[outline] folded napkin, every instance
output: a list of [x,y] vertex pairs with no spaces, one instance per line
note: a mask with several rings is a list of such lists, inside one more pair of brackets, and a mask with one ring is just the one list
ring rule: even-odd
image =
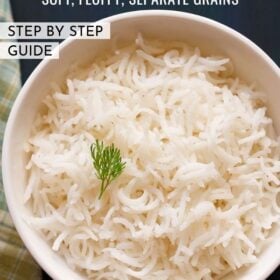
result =
[[[41,279],[41,271],[39,267],[35,262],[24,246],[14,227],[8,211],[3,190],[2,175],[2,163],[0,160],[0,170],[1,174],[0,189],[0,280],[26,280]],[[14,60],[0,60],[0,139],[1,143],[0,148],[0,153],[2,156],[2,146],[4,131],[10,109],[16,97],[21,85],[20,80],[20,69],[18,61]],[[9,0],[0,0],[0,22],[8,21],[12,21],[12,17]]]

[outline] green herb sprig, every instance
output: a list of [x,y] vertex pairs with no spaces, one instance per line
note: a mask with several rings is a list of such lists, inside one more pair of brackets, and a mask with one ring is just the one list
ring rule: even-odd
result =
[[101,199],[105,191],[108,187],[110,183],[122,173],[125,167],[126,163],[122,161],[121,155],[120,154],[120,150],[112,144],[109,146],[105,147],[102,141],[97,140],[90,147],[92,159],[93,161],[93,165],[96,171],[96,175],[99,180],[101,180],[100,193],[98,199]]

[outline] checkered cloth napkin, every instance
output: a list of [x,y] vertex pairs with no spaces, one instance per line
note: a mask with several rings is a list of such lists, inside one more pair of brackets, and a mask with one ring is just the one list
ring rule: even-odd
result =
[[[5,200],[2,181],[2,166],[0,166],[1,177],[0,186],[0,280],[34,280],[41,279],[41,271],[38,265],[34,261],[24,246],[15,229],[9,214]],[[0,149],[0,153],[2,156],[2,146],[4,130],[9,113],[14,100],[20,88],[20,70],[18,61],[14,60],[0,60],[0,138],[1,144]],[[7,21],[12,21],[12,19],[9,0],[0,0],[0,22]]]

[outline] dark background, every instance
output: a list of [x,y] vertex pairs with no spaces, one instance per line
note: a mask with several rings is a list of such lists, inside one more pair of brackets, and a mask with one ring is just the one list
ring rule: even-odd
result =
[[[166,8],[198,14],[218,21],[227,25],[235,29],[253,41],[269,54],[272,59],[280,66],[280,0],[239,0],[239,6],[196,6],[192,5],[186,6],[168,7],[162,6],[156,8],[166,9]],[[15,21],[73,21],[94,21],[115,14],[134,10],[149,9],[149,6],[135,6],[122,8],[113,6],[109,7],[108,6],[76,7],[74,8],[62,6],[42,6],[41,0],[11,0],[13,11]],[[26,60],[22,62],[22,76],[24,82],[39,61]]]
[[[156,8],[165,9],[170,9],[194,13],[216,20],[233,28],[249,38],[257,44],[280,66],[280,0],[239,0],[239,6],[196,6],[192,5],[186,6],[168,7],[162,6]],[[48,7],[43,7],[40,0],[11,0],[14,18],[15,21],[67,21],[78,22],[87,21],[91,22],[112,15],[128,11],[148,9],[152,7],[146,6],[136,6],[123,8],[111,6],[111,7],[102,6],[82,7],[76,7],[74,8],[62,6]],[[24,82],[39,62],[38,60],[21,60],[22,80]],[[280,280],[280,268],[268,279],[271,280]],[[43,279],[49,279],[49,277],[43,272]]]

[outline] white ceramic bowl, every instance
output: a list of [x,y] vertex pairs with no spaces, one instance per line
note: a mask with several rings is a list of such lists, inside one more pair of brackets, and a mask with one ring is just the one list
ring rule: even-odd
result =
[[[64,260],[50,249],[51,248],[36,231],[29,227],[23,220],[23,214],[28,211],[23,204],[23,192],[26,182],[25,159],[23,151],[23,144],[28,138],[33,121],[43,98],[49,92],[50,82],[60,82],[71,65],[75,62],[85,63],[90,61],[104,49],[109,49],[113,42],[112,40],[67,40],[61,45],[60,60],[44,60],[34,71],[20,92],[12,109],[8,122],[4,138],[2,162],[3,166],[3,177],[6,197],[9,209],[18,232],[28,249],[36,260],[49,275],[55,279],[66,280],[80,280],[84,278],[67,266]],[[276,130],[280,133],[280,116],[279,112],[280,104],[280,71],[276,64],[259,48],[249,40],[235,31],[223,25],[208,19],[191,14],[172,11],[141,11],[122,14],[105,19],[112,24],[111,28],[113,37],[118,37],[118,41],[124,43],[133,40],[138,32],[150,37],[161,39],[182,40],[194,46],[199,46],[204,53],[224,55],[231,58],[237,74],[248,82],[256,82],[259,87],[264,89],[268,96],[269,114],[273,119]],[[258,262],[247,269],[240,271],[237,275],[228,277],[225,279],[254,280],[264,279],[280,264],[280,231],[277,227],[274,231],[274,242],[261,255]]]

